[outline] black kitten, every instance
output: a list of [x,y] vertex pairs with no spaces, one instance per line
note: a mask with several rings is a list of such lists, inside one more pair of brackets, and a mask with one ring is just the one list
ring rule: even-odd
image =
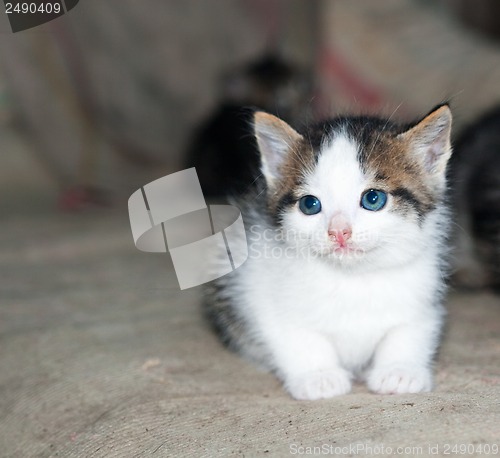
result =
[[198,127],[187,155],[187,167],[195,167],[204,193],[208,197],[222,197],[245,193],[260,174],[260,159],[252,128],[252,123],[254,110],[246,107],[258,107],[270,113],[275,113],[293,125],[302,120],[305,97],[309,95],[309,78],[304,72],[275,55],[266,55],[259,59],[233,71],[224,78],[222,100],[211,115]]
[[451,162],[451,179],[458,226],[457,231],[456,282],[460,285],[468,287],[493,287],[500,292],[500,107],[496,107],[467,128],[456,141]]

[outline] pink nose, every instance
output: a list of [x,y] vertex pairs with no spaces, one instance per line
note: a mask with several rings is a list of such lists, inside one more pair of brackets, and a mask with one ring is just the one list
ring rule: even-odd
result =
[[339,245],[341,247],[345,247],[346,245],[347,240],[351,239],[352,233],[352,229],[349,227],[345,227],[342,229],[330,229],[328,230],[328,234],[329,238],[333,241],[336,241]]

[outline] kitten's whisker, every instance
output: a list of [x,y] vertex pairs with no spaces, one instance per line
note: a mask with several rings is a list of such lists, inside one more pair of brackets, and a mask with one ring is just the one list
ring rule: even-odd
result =
[[379,141],[382,134],[386,129],[393,117],[397,112],[402,105],[404,101],[400,102],[387,119],[381,130],[378,133],[376,138],[373,142],[370,150],[366,156],[366,160],[369,160],[373,152]]
[[401,101],[393,111],[389,117],[388,117],[386,125],[385,124],[384,128],[387,127],[388,123],[392,120],[393,116],[395,115],[402,105],[403,105],[404,101]]

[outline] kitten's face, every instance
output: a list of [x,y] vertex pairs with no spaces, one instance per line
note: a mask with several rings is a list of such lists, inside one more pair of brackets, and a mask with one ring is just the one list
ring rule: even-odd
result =
[[[390,192],[398,189],[387,179],[381,180],[377,171],[362,167],[358,160],[359,144],[344,133],[338,133],[333,139],[323,146],[315,167],[304,173],[303,182],[292,191],[299,200],[285,209],[281,214],[282,228],[292,235],[289,242],[308,247],[313,252],[344,263],[352,263],[373,255],[377,258],[384,252],[392,257],[405,258],[419,246],[419,223],[417,213],[406,208],[406,202],[401,202]],[[307,205],[313,204],[312,214]],[[294,237],[294,230],[298,233],[299,237]],[[313,196],[317,199],[312,199],[304,196]]]
[[323,126],[319,133],[310,132],[307,140],[280,121],[265,114],[256,114],[256,132],[262,155],[263,171],[268,184],[270,209],[275,215],[289,242],[309,256],[316,256],[346,266],[351,266],[361,263],[365,266],[385,266],[402,264],[425,249],[427,238],[433,235],[426,232],[426,222],[439,208],[445,183],[444,178],[446,163],[450,154],[449,135],[451,117],[448,107],[441,107],[410,129],[406,130],[375,119],[354,118],[334,121],[332,126]]

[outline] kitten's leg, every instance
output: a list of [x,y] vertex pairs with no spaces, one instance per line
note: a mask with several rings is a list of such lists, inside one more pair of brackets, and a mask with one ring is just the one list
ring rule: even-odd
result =
[[415,326],[401,326],[390,331],[378,346],[375,352],[372,366],[367,375],[366,379],[369,389],[377,393],[387,394],[414,393],[432,391],[432,373],[431,369],[432,361],[438,342],[438,333],[435,328],[423,328]]
[[283,381],[285,389],[296,399],[303,400],[313,400],[332,397],[350,392],[351,386],[351,374],[340,366],[333,344],[320,334],[304,330],[291,329],[282,330],[271,337],[269,344],[273,355],[275,369],[279,378]]

